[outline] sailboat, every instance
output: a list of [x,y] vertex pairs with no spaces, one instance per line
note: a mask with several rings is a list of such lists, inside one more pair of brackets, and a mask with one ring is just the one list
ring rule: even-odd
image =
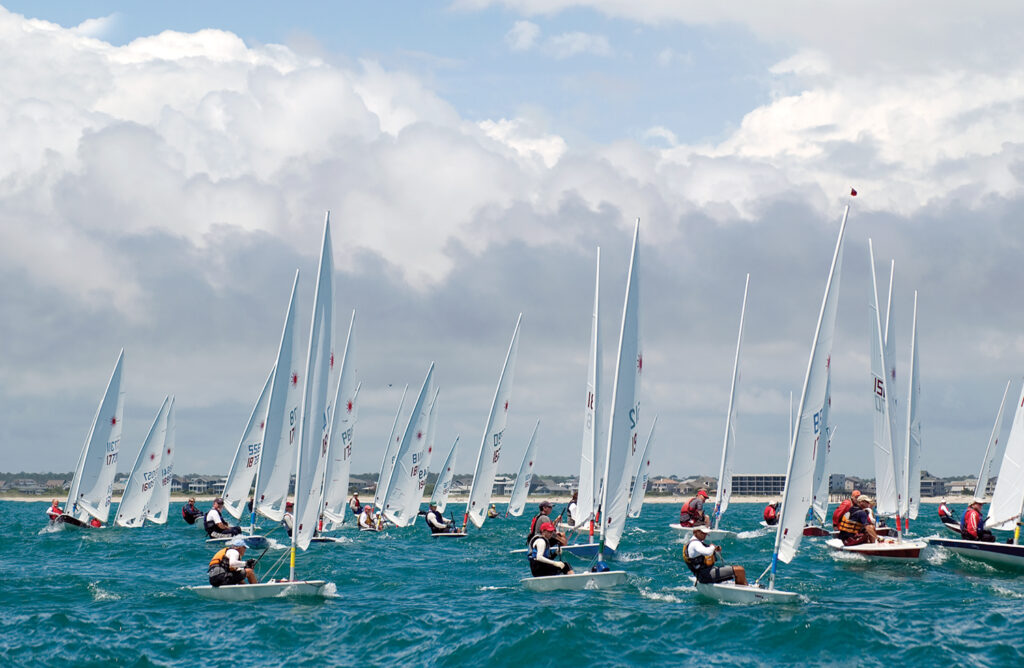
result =
[[160,480],[160,471],[166,440],[169,410],[171,403],[171,398],[166,396],[141,448],[130,473],[115,518],[115,524],[122,527],[142,527],[149,513],[149,503]]
[[[907,467],[907,452],[897,447],[894,391],[895,363],[885,356],[894,347],[891,339],[888,344],[884,341],[878,305],[873,248],[869,238],[869,250],[872,274],[872,370],[875,417],[874,438],[878,515],[896,515],[897,531],[895,540],[889,539],[879,542],[847,546],[837,537],[825,542],[832,549],[866,556],[892,558],[917,558],[927,545],[924,541],[904,540],[900,518],[907,517],[909,505]],[[916,364],[916,302],[915,298],[914,327],[911,356],[912,364]],[[911,383],[911,400],[909,408],[916,417],[916,403],[913,383]],[[890,295],[890,317],[892,299]]]
[[401,434],[396,437],[395,433],[401,414],[408,389],[408,383],[404,388],[388,439],[377,480],[377,484],[372,505],[376,514],[377,519],[374,528],[360,527],[360,531],[379,531],[383,529],[383,517],[381,510],[388,491],[388,486],[395,463],[397,450],[401,443]]
[[[360,387],[354,365],[354,332],[355,312],[353,310],[351,318],[340,370],[334,404],[334,412],[330,434],[328,465],[324,483],[322,513],[321,522],[331,522],[331,529],[337,528],[345,520],[350,473],[354,429],[357,419],[357,400]],[[329,537],[320,536],[313,539],[323,541]]]
[[[742,344],[746,305],[750,275],[747,274],[745,284],[731,384],[722,454],[715,503],[708,538],[714,540],[735,536],[735,532],[720,529],[721,517],[728,507],[731,494],[732,468],[732,453],[735,445],[736,415],[737,410],[736,401],[740,376],[739,365]],[[692,534],[692,527],[684,527],[675,522],[671,527]]]
[[634,519],[640,516],[649,481],[649,475],[651,460],[651,448],[653,443],[656,424],[658,419],[656,415],[651,425],[638,469],[634,477],[634,484],[627,512],[627,518]]
[[[333,402],[331,377],[334,370],[333,257],[328,213],[326,218],[316,286],[307,361],[305,369],[300,412],[290,416],[296,428],[294,434],[295,476],[294,525],[291,540],[289,574],[288,580],[272,580],[263,583],[214,587],[209,585],[190,588],[200,596],[219,600],[244,601],[280,596],[324,596],[333,586],[322,580],[297,580],[295,576],[296,551],[307,549],[317,528],[321,507],[321,493],[327,461]],[[297,372],[288,379],[291,386],[297,383]],[[281,363],[280,355],[277,370],[291,367]]]
[[[461,533],[465,533],[470,521],[478,528],[483,526],[491,499],[494,479],[501,453],[502,441],[507,421],[518,349],[519,332],[522,316],[521,312],[518,317],[508,351],[501,371],[478,453],[473,480],[471,485]],[[433,535],[457,536],[457,533]]]
[[64,513],[53,520],[54,524],[62,526],[88,527],[92,519],[104,524],[108,518],[121,436],[124,405],[124,394],[122,383],[124,352],[122,348],[98,407],[78,461],[69,491]]
[[434,363],[431,362],[404,431],[384,498],[382,511],[385,518],[397,527],[406,527],[412,525],[416,520],[421,498],[421,490],[419,486],[419,473],[425,455],[430,412],[432,405],[431,397],[436,397],[433,381]]
[[459,441],[459,436],[457,436],[442,466],[439,470],[437,479],[430,499],[431,503],[436,504],[438,511],[443,513],[446,507],[452,484],[454,477],[454,471],[456,452]]
[[532,481],[536,452],[536,438],[540,422],[538,418],[532,433],[517,474],[506,512],[506,516],[511,515],[517,517],[521,516],[524,510],[526,501]]
[[[637,452],[640,411],[639,394],[643,363],[643,357],[640,340],[638,257],[639,219],[634,230],[612,395],[609,427],[604,459],[604,472],[600,503],[600,538],[595,569],[604,566],[605,553],[616,549],[623,534],[628,511],[630,483],[642,452]],[[627,572],[620,570],[596,570],[588,572],[526,578],[520,581],[524,587],[532,591],[598,589],[616,586],[625,582]]]
[[[849,210],[847,205],[844,212],[817,322],[791,440],[785,485],[772,558],[768,567],[753,585],[738,585],[729,582],[717,583],[696,583],[697,590],[704,596],[727,602],[742,603],[787,603],[799,600],[798,593],[775,589],[775,579],[778,562],[790,563],[795,556],[803,536],[803,529],[813,493],[813,478],[816,459],[821,455],[821,415],[825,405],[838,305],[838,298],[843,251],[843,241]],[[768,587],[763,588],[757,585],[765,574],[770,573]]]
[[824,436],[824,446],[820,454],[816,459],[812,483],[812,498],[811,509],[808,515],[808,521],[803,530],[804,536],[832,536],[828,506],[830,486],[830,469],[829,462],[831,455],[831,443],[836,430],[830,421],[831,397],[831,370],[827,369],[826,390],[821,417],[821,432]]
[[[1024,546],[1021,542],[1020,529],[1021,518],[1024,513],[1024,387],[1022,387],[998,476],[985,527],[991,530],[1010,530],[1014,532],[1010,543],[969,541],[961,539],[928,538],[929,545],[942,547],[962,556],[995,565],[1016,568],[1024,568]],[[978,489],[984,492],[984,484],[987,480],[987,472],[983,463],[982,472],[985,482],[979,481],[975,498],[985,498],[977,493]]]
[[600,247],[596,253],[594,297],[591,326],[591,331],[583,421],[581,458],[574,531],[588,531],[592,543],[594,534],[599,492],[598,472],[604,470],[599,468],[597,443],[598,407],[598,393],[600,385],[600,352],[601,346],[599,326]]
[[157,524],[165,524],[168,518],[171,489],[173,478],[173,466],[176,449],[176,441],[175,398],[172,394],[168,411],[164,448],[161,458],[158,480],[147,508],[146,521]]

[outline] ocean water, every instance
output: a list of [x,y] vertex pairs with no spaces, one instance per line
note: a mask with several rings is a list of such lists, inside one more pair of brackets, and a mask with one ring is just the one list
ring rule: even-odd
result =
[[[1024,661],[1024,573],[1000,570],[929,547],[918,562],[884,563],[831,553],[819,538],[805,538],[796,561],[780,565],[776,586],[803,594],[800,604],[743,606],[707,601],[697,595],[681,557],[681,536],[667,527],[679,514],[677,505],[649,504],[627,527],[615,566],[629,572],[628,584],[613,590],[536,594],[523,590],[518,581],[529,573],[525,557],[508,552],[523,545],[529,517],[491,520],[462,540],[431,540],[422,521],[410,528],[372,535],[342,528],[343,544],[315,544],[297,556],[297,575],[334,582],[337,594],[327,599],[275,599],[249,603],[203,601],[185,587],[206,582],[206,568],[212,553],[199,526],[188,526],[174,513],[167,525],[128,529],[45,531],[45,503],[0,501],[0,655],[4,666],[264,666],[343,665],[461,666],[810,665],[1015,666]],[[734,504],[722,525],[745,533],[722,543],[726,561],[746,566],[752,580],[769,564],[775,533],[759,527],[760,505]],[[933,506],[926,506],[913,529],[918,536],[942,534]],[[264,578],[272,561],[288,551],[270,549],[259,564]],[[283,544],[288,540],[281,530],[268,534]],[[460,519],[462,505],[449,506]],[[587,563],[574,559],[578,571]]]

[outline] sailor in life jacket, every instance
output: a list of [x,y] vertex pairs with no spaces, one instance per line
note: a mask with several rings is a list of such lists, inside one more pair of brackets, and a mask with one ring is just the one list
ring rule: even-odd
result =
[[244,560],[246,545],[242,537],[235,537],[223,548],[214,555],[209,564],[208,571],[209,582],[214,587],[240,584],[246,581],[251,584],[259,583],[254,571],[255,560]]
[[576,517],[578,506],[578,491],[574,491],[566,510],[569,526],[576,526],[577,522],[577,517]]
[[93,528],[102,528],[102,523],[97,517],[92,517],[89,521],[89,526]]
[[429,504],[429,510],[425,516],[425,520],[432,534],[443,533],[448,533],[452,531],[450,526],[451,520],[444,518],[442,514],[438,511],[436,502],[432,501]]
[[541,526],[546,523],[553,523],[550,517],[553,505],[550,501],[544,501],[539,504],[540,513],[532,518],[527,539],[528,546],[532,543],[534,536],[539,535]]
[[358,517],[362,509],[362,506],[359,497],[358,492],[353,492],[352,496],[349,501],[348,504],[353,516]]
[[204,520],[204,528],[210,538],[223,538],[235,536],[241,533],[240,527],[236,526],[230,526],[225,522],[221,513],[224,507],[224,499],[219,497],[214,500],[212,508],[207,514]]
[[870,498],[864,495],[859,495],[857,499],[857,506],[846,512],[840,520],[838,528],[840,540],[847,546],[879,542],[875,527],[873,517],[870,511],[872,502]]
[[700,489],[695,496],[682,506],[680,513],[680,525],[684,527],[691,527],[699,525],[708,525],[709,519],[704,515],[703,506],[708,497],[708,492],[704,489]]
[[487,518],[499,518],[499,513],[496,508],[494,504],[490,504],[489,508],[487,512]]
[[982,517],[983,500],[975,498],[968,507],[961,522],[961,535],[964,540],[987,542],[994,542],[995,538],[990,530],[985,529],[985,524],[986,518]]
[[558,559],[561,551],[560,541],[555,537],[556,527],[551,521],[543,523],[540,527],[540,533],[531,539],[528,555],[531,572],[534,577],[550,576],[564,574],[572,574],[573,570],[570,565]]
[[780,505],[780,502],[775,502],[767,505],[764,510],[763,514],[763,518],[766,524],[770,526],[773,526],[777,524],[779,520],[778,513],[778,509]]
[[373,515],[373,505],[368,503],[362,506],[362,511],[358,517],[358,525],[360,529],[371,530],[376,530],[375,519]]
[[57,499],[53,499],[51,507],[47,509],[46,513],[48,517],[51,522],[55,521],[59,517],[63,514],[63,510],[59,507],[59,503]]
[[720,546],[704,543],[707,537],[708,529],[703,526],[696,526],[693,530],[693,534],[685,546],[683,552],[684,561],[699,583],[715,583],[734,580],[737,585],[747,585],[744,566],[726,565],[716,566],[716,554],[722,550]]
[[861,493],[858,489],[853,489],[849,498],[840,503],[833,513],[832,522],[834,530],[838,530],[842,517],[852,509],[853,509]]
[[195,523],[197,519],[204,516],[203,512],[195,506],[195,498],[190,498],[187,503],[187,504],[182,507],[182,516],[184,521],[190,525]]
[[941,521],[945,524],[948,523],[953,523],[960,524],[960,520],[956,515],[949,507],[946,500],[943,500],[940,504],[937,511]]
[[294,503],[290,501],[286,502],[285,512],[282,518],[282,525],[286,530],[288,536],[291,537],[294,525],[294,516],[293,512],[294,508]]

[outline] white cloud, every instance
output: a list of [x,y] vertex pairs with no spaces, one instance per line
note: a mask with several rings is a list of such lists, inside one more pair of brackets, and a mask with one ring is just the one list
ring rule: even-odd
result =
[[609,56],[613,53],[607,37],[576,31],[553,36],[548,39],[545,44],[545,50],[557,59],[563,59],[582,54],[587,54],[599,56]]
[[540,27],[531,22],[520,20],[515,23],[505,36],[505,40],[509,47],[514,51],[526,51],[532,49],[537,43],[540,32]]
[[74,33],[87,37],[102,39],[109,35],[111,31],[115,29],[119,19],[118,13],[115,13],[105,17],[87,19],[77,26],[71,29]]

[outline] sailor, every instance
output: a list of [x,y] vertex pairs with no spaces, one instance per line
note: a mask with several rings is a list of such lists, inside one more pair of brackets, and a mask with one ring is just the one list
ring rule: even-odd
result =
[[705,543],[709,529],[703,526],[695,526],[691,538],[684,548],[683,553],[684,561],[700,583],[715,583],[734,580],[737,585],[747,585],[744,566],[728,565],[715,566],[716,559],[722,548],[717,545]]
[[63,510],[59,507],[59,503],[57,499],[53,499],[51,507],[48,508],[46,512],[50,521],[52,522],[56,520],[59,516],[63,514]]
[[195,498],[190,498],[185,506],[182,507],[182,516],[184,521],[189,524],[194,524],[198,518],[203,517],[204,513],[195,506]]
[[546,523],[551,523],[550,513],[553,507],[551,502],[545,500],[539,504],[539,513],[531,521],[530,527],[526,543],[530,544],[535,536],[539,535],[541,526]]
[[102,528],[102,523],[97,517],[92,517],[89,521],[89,526],[93,528]]
[[708,494],[707,490],[702,488],[698,490],[697,494],[681,507],[680,516],[680,525],[684,527],[691,527],[699,525],[709,526],[710,519],[704,514],[703,509],[704,502],[708,499]]
[[941,521],[945,524],[948,523],[953,523],[960,524],[960,520],[956,515],[949,507],[945,498],[940,504],[937,511]]
[[770,526],[773,526],[777,524],[779,520],[778,513],[780,502],[777,501],[769,504],[765,507],[763,514],[763,518],[766,524]]
[[487,518],[498,518],[499,514],[493,502],[489,507],[487,514]]
[[576,518],[576,514],[578,506],[578,491],[574,491],[566,510],[568,517],[568,521],[571,526],[576,526],[577,522]]
[[840,522],[844,515],[855,507],[857,500],[861,493],[858,489],[854,489],[851,493],[850,497],[842,502],[834,511],[832,519],[833,527],[835,530],[839,530]]
[[451,520],[444,518],[442,514],[437,509],[437,503],[432,500],[429,504],[429,510],[426,515],[425,520],[432,534],[443,533],[448,533],[453,530],[450,528]]
[[289,537],[291,537],[294,524],[294,516],[293,511],[294,507],[294,503],[288,500],[285,507],[285,512],[282,518],[282,525],[284,526]]
[[540,524],[540,533],[531,539],[528,557],[532,575],[538,577],[565,574],[572,574],[573,570],[570,565],[558,559],[561,552],[561,545],[565,539],[563,535],[556,538],[556,528],[552,522],[548,521]]
[[961,535],[964,540],[987,542],[995,542],[995,538],[990,530],[985,529],[985,522],[987,518],[983,517],[981,513],[984,503],[982,499],[974,498],[965,513],[961,523]]
[[373,514],[373,504],[366,504],[362,506],[362,511],[359,515],[358,522],[359,529],[376,530],[376,523]]
[[251,584],[257,584],[258,580],[254,572],[255,560],[243,560],[246,550],[246,545],[242,537],[234,537],[227,546],[219,550],[210,561],[208,569],[209,582],[214,587],[240,584],[246,581]]
[[207,514],[204,521],[204,528],[210,538],[223,538],[235,536],[241,533],[240,527],[228,525],[224,520],[221,513],[224,506],[224,499],[219,497],[214,500],[212,508]]
[[849,510],[841,517],[838,527],[840,540],[847,546],[879,542],[870,508],[872,502],[870,498],[858,493],[857,506]]
[[349,500],[348,504],[351,511],[354,516],[358,517],[362,509],[361,502],[360,503],[358,492],[353,492],[352,496]]

